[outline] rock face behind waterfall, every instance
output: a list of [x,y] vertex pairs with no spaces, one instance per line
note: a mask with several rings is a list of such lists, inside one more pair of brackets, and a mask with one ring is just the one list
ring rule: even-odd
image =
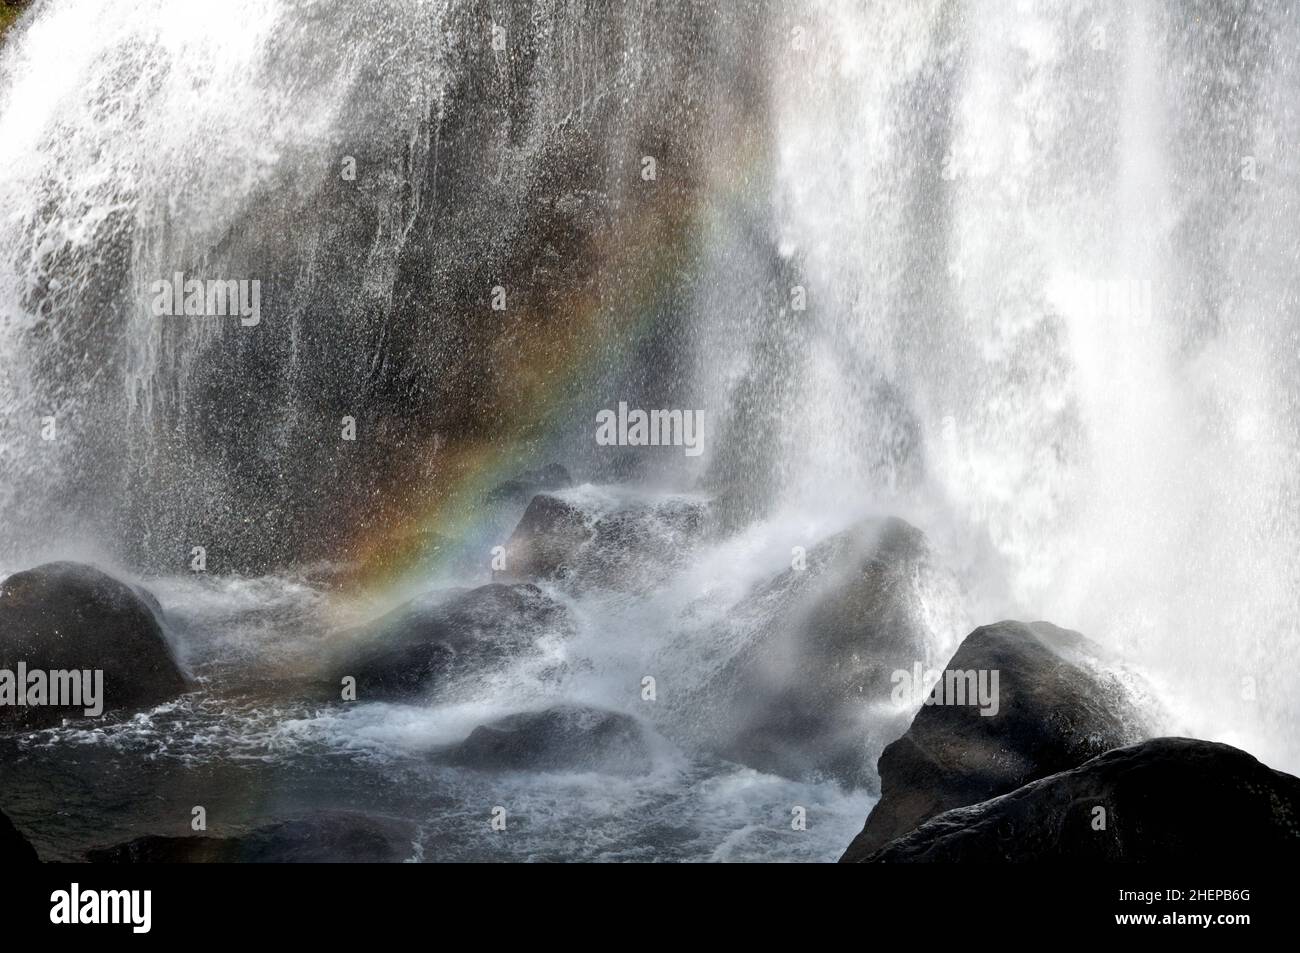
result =
[[39,862],[39,858],[35,850],[23,835],[17,830],[9,819],[4,813],[0,811],[0,865],[35,863]]
[[345,676],[355,677],[359,700],[412,697],[437,690],[535,651],[538,638],[566,632],[571,624],[566,609],[534,586],[493,584],[470,590],[457,590],[411,601],[352,634],[351,645],[332,663],[333,685]]
[[440,756],[450,763],[483,769],[528,770],[589,770],[631,775],[643,773],[648,769],[652,756],[645,731],[635,719],[625,714],[573,705],[558,705],[543,711],[514,714],[475,729],[468,738]]
[[[32,406],[77,404],[64,427],[76,429],[59,468],[40,457],[43,505],[5,512],[37,530],[54,516],[120,543],[133,563],[167,567],[174,539],[206,539],[217,570],[248,573],[351,554],[357,525],[396,527],[434,502],[427,473],[433,446],[472,447],[488,432],[561,393],[587,418],[587,399],[616,381],[614,368],[589,382],[568,380],[562,369],[620,343],[624,327],[601,315],[638,313],[647,287],[663,281],[661,312],[640,347],[642,385],[660,391],[690,368],[693,315],[667,303],[710,275],[702,255],[664,264],[695,239],[711,153],[728,150],[765,115],[767,43],[728,43],[728,38],[764,36],[760,9],[688,0],[663,13],[626,4],[572,5],[520,0],[490,12],[480,1],[426,5],[368,0],[337,5],[272,4],[275,14],[240,29],[241,52],[257,41],[276,55],[256,55],[220,94],[235,142],[220,161],[193,136],[141,181],[131,153],[155,122],[173,130],[209,116],[217,94],[184,80],[145,88],[130,78],[141,48],[180,58],[187,47],[160,37],[147,12],[124,5],[105,13],[106,33],[117,38],[67,67],[89,87],[131,103],[112,142],[101,141],[97,108],[69,96],[57,107],[34,102],[18,127],[36,142],[62,135],[71,145],[30,156],[22,171],[52,192],[0,221],[0,259],[17,261],[5,279],[36,282],[49,265],[47,244],[88,217],[83,252],[59,259],[61,278],[9,303],[34,326],[32,350],[17,357],[42,370]],[[172,322],[144,329],[162,340],[125,347],[139,288],[176,271],[197,277],[261,277],[263,315],[256,329]],[[166,237],[150,233],[148,255],[129,256],[137,215],[115,212],[104,225],[73,184],[87,171],[110,176],[103,193],[138,192],[141,223],[167,211],[181,182],[190,203]],[[127,379],[148,390],[152,426],[123,430],[120,392]],[[357,413],[361,436],[340,453],[335,440],[321,440],[323,419]],[[496,284],[509,274],[509,321],[485,321]],[[159,478],[137,482],[123,502],[110,493],[142,459]],[[96,375],[51,374],[95,352],[108,361]],[[640,176],[647,154],[672,174],[660,188]],[[267,415],[263,408],[309,406],[331,412]],[[508,40],[508,52],[482,40],[492,25]],[[358,173],[341,174],[342,144]],[[304,334],[299,326],[307,312],[323,316]],[[182,374],[162,354],[186,354]],[[203,175],[211,161],[231,175]],[[100,147],[81,150],[82,135]]]
[[704,536],[709,524],[710,507],[706,500],[680,495],[653,496],[612,488],[587,488],[580,494],[539,494],[533,498],[506,546],[507,578],[556,580],[575,590],[596,588],[646,592],[685,564],[693,547]]
[[946,671],[998,671],[998,710],[986,716],[976,706],[939,704],[922,707],[903,736],[886,747],[879,763],[882,796],[861,832],[844,855],[845,862],[859,860],[942,811],[987,800],[1054,773],[1074,767],[1103,752],[1151,734],[1141,692],[1102,667],[1100,648],[1079,634],[1047,623],[1004,622],[979,628],[967,637],[946,667]]
[[907,712],[890,706],[893,673],[946,657],[955,639],[941,615],[959,602],[955,581],[935,563],[923,533],[900,519],[866,520],[808,551],[806,569],[791,568],[748,598],[734,613],[730,623],[743,646],[691,702],[702,732],[713,737],[722,756],[759,769],[794,777],[829,776],[853,786],[875,786],[872,764],[886,742],[903,731]]
[[[103,670],[103,712],[126,711],[163,703],[186,691],[189,686],[169,647],[156,613],[158,604],[152,594],[134,588],[88,565],[59,561],[14,574],[0,584],[0,669],[14,672],[21,661],[28,671]],[[82,718],[86,707],[0,706],[0,729],[30,729],[56,725],[64,718]]]
[[1104,753],[1078,767],[1039,780],[993,800],[945,812],[861,859],[871,862],[1251,862],[1300,861],[1300,779],[1267,767],[1245,752],[1227,745],[1182,738],[1159,738]]

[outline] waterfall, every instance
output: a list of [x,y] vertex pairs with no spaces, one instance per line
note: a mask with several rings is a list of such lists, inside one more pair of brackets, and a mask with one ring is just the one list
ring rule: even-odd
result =
[[[181,573],[192,545],[206,545],[226,572],[258,574],[353,553],[357,526],[379,534],[447,501],[439,493],[485,458],[562,459],[581,475],[608,475],[592,436],[596,411],[618,404],[706,409],[708,449],[699,461],[674,457],[653,480],[725,502],[730,532],[804,522],[830,532],[861,512],[900,514],[925,529],[965,584],[971,619],[1040,618],[1083,631],[1153,674],[1192,731],[1245,746],[1278,768],[1300,768],[1286,679],[1296,661],[1300,579],[1300,368],[1296,17],[1242,2],[764,2],[734,12],[690,0],[671,5],[566,0],[241,0],[210,6],[159,0],[39,0],[0,46],[0,506],[6,567],[60,545],[101,547],[144,571]],[[152,287],[176,273],[263,282],[262,325],[152,314]],[[336,438],[343,418],[356,418],[367,437],[344,456]]]
[[[789,16],[803,27],[803,50],[788,50],[775,95],[779,237],[807,276],[810,369],[799,399],[787,406],[789,491],[794,498],[869,494],[949,539],[991,614],[1064,620],[1168,677],[1196,729],[1262,746],[1279,762],[1294,764],[1297,751],[1286,735],[1295,710],[1283,683],[1295,660],[1298,568],[1296,322],[1297,178],[1288,147],[1295,137],[1295,17],[1239,4],[906,4],[884,10],[830,2]],[[921,478],[878,466],[881,449],[895,444],[896,420],[870,399],[881,377],[901,396],[920,434]]]

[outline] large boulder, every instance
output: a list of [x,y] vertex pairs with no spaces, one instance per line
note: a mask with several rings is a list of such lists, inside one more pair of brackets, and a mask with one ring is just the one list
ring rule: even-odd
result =
[[3,812],[0,812],[0,866],[34,863],[39,862],[38,854],[34,848]]
[[961,628],[960,595],[954,579],[938,564],[921,532],[900,519],[866,519],[809,550],[803,568],[791,568],[760,588],[729,614],[727,640],[741,647],[682,705],[693,711],[698,731],[724,757],[761,770],[796,778],[829,777],[848,785],[875,788],[873,765],[884,745],[905,730],[906,712],[890,707],[892,674],[947,657]]
[[574,705],[558,705],[541,711],[514,714],[475,729],[467,739],[440,755],[448,763],[488,770],[591,771],[631,775],[646,773],[653,757],[646,732],[635,718],[622,713]]
[[1078,767],[1036,781],[998,798],[945,812],[860,859],[869,862],[1013,862],[1240,863],[1293,863],[1300,859],[1300,779],[1267,767],[1245,752],[1223,744],[1183,738],[1159,738],[1104,753]]
[[413,600],[349,635],[348,645],[331,664],[333,687],[346,676],[355,677],[359,700],[402,699],[444,690],[463,679],[490,671],[522,656],[536,652],[540,638],[567,634],[573,626],[566,608],[531,584],[508,585],[495,583],[469,590],[455,590]]
[[[134,710],[163,703],[186,691],[189,686],[163,634],[157,599],[92,567],[72,562],[55,562],[11,575],[0,586],[0,673],[16,675],[21,662],[28,673],[102,671],[104,712]],[[64,718],[84,718],[85,706],[26,705],[0,704],[0,729],[24,730],[58,725]]]
[[568,471],[562,466],[554,463],[538,469],[524,470],[513,478],[495,486],[486,496],[487,502],[510,502],[518,504],[528,503],[533,497],[540,493],[568,488],[573,484]]
[[[1141,682],[1105,657],[1102,649],[1079,634],[1044,622],[1007,622],[981,627],[966,637],[944,672],[998,673],[997,711],[986,714],[978,706],[936,703],[922,706],[905,734],[885,748],[879,762],[882,797],[842,859],[856,861],[939,813],[999,796],[1037,779],[1077,766],[1105,751],[1148,737],[1155,731],[1149,696]],[[934,700],[943,701],[942,682]]]
[[506,576],[512,578],[552,580],[572,572],[576,568],[581,550],[594,537],[594,531],[581,509],[552,494],[539,494],[532,499],[506,546]]
[[598,589],[629,591],[647,591],[687,564],[693,547],[704,537],[709,525],[710,507],[706,499],[689,496],[646,493],[618,488],[587,486],[565,494],[539,494],[533,498],[506,545],[505,578],[560,581],[573,590]]
[[273,823],[239,836],[145,836],[122,844],[87,851],[86,860],[94,863],[398,863],[413,856],[416,832],[412,824],[403,820],[348,811],[324,811],[298,818]]

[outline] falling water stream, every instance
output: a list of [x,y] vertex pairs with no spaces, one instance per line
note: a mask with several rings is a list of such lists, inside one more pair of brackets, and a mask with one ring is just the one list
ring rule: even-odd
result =
[[[1292,693],[1300,613],[1300,150],[1300,18],[1285,6],[1224,2],[764,2],[734,5],[564,0],[244,0],[212,6],[160,0],[38,0],[0,44],[0,562],[4,574],[56,556],[87,559],[147,584],[161,599],[178,656],[202,680],[199,692],[137,716],[0,739],[5,808],[52,858],[148,833],[187,834],[190,803],[238,830],[314,808],[365,809],[411,821],[411,859],[835,859],[860,827],[873,797],[826,781],[792,781],[725,762],[693,745],[677,714],[637,706],[640,676],[693,685],[746,634],[725,623],[748,592],[788,568],[792,547],[812,547],[863,515],[897,514],[921,528],[961,586],[925,609],[946,652],[973,626],[1006,618],[1045,619],[1086,633],[1148,676],[1181,733],[1237,744],[1279,770],[1300,771]],[[684,556],[640,591],[543,586],[570,610],[577,633],[437,704],[327,704],[283,690],[352,627],[423,591],[490,582],[489,550],[511,532],[527,501],[480,507],[481,493],[529,463],[567,465],[583,508],[710,499],[728,514],[716,538],[666,541]],[[435,765],[427,755],[490,719],[559,699],[630,712],[652,729],[656,754],[644,777],[562,773],[483,774]],[[594,413],[619,401],[706,409],[705,454],[659,453],[630,483],[592,438]],[[175,272],[263,280],[263,324],[153,315],[150,288]],[[334,588],[319,567],[360,559],[415,531],[456,539],[458,558]],[[511,838],[497,838],[481,820],[499,803],[521,820]],[[362,423],[354,457],[339,455],[338,421],[351,414]],[[212,573],[187,572],[192,545],[212,552]],[[809,830],[790,829],[790,805],[807,806]],[[499,284],[511,307],[496,315],[489,300]]]

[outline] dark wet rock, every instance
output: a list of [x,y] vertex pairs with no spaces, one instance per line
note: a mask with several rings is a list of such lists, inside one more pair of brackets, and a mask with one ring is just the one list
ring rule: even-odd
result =
[[344,649],[331,667],[335,687],[344,676],[355,677],[359,700],[412,697],[443,689],[462,678],[480,674],[536,650],[536,642],[544,636],[567,633],[572,627],[567,609],[531,584],[492,584],[469,590],[455,590],[411,601],[351,634],[348,648]]
[[[54,562],[12,575],[0,585],[0,670],[15,672],[20,662],[31,672],[103,670],[104,713],[136,710],[165,702],[186,691],[189,686],[167,642],[154,607],[161,608],[155,598],[92,567],[72,562]],[[23,730],[58,725],[63,718],[84,718],[84,707],[6,706],[0,706],[0,728]]]
[[93,849],[87,852],[86,859],[92,863],[234,863],[241,860],[241,842],[236,838],[224,838],[205,836],[171,836],[150,835],[110,847]]
[[165,614],[164,609],[160,601],[154,593],[143,586],[133,585],[131,589],[149,608],[154,614],[161,624],[165,622]]
[[414,854],[415,825],[399,819],[342,811],[320,813],[270,824],[240,836],[145,836],[122,844],[87,851],[86,859],[93,863],[326,863],[332,862],[385,863],[403,862]]
[[0,39],[4,36],[20,14],[30,5],[31,0],[0,0]]
[[706,500],[682,496],[643,496],[603,487],[588,497],[541,494],[533,498],[506,546],[506,574],[509,578],[559,580],[574,589],[598,588],[631,591],[647,590],[685,565],[694,546],[700,542],[708,528],[710,508]]
[[795,778],[831,777],[847,785],[874,787],[873,763],[886,743],[904,731],[909,710],[891,708],[892,674],[948,655],[960,620],[946,618],[960,603],[956,584],[934,559],[923,533],[900,519],[868,519],[814,547],[806,555],[806,569],[790,568],[737,606],[728,621],[741,648],[698,695],[684,701],[695,712],[700,731],[723,756],[758,769]]
[[989,716],[970,705],[935,704],[922,707],[905,734],[886,748],[878,764],[883,794],[861,833],[846,852],[845,859],[859,859],[938,813],[1004,794],[1034,780],[1079,765],[1104,751],[1140,740],[1155,733],[1145,687],[1106,658],[1102,649],[1080,634],[1045,623],[1002,622],[977,629],[964,640],[944,671],[998,671],[998,709]]
[[514,578],[555,579],[573,571],[577,567],[581,550],[594,537],[594,531],[583,512],[576,506],[548,493],[533,498],[506,546],[507,576]]
[[0,865],[18,865],[40,862],[37,852],[27,839],[12,823],[4,813],[0,811]]
[[488,502],[497,502],[506,501],[518,503],[526,503],[539,493],[567,488],[573,484],[567,469],[558,464],[551,464],[535,470],[525,470],[514,478],[496,486],[487,495]]
[[[758,8],[692,2],[659,19],[625,3],[590,7],[580,16],[547,0],[519,0],[490,14],[509,38],[509,56],[476,39],[488,32],[489,9],[480,2],[442,7],[437,26],[408,3],[310,5],[299,28],[276,37],[265,85],[285,92],[279,107],[299,116],[319,107],[314,92],[299,81],[306,65],[338,90],[336,133],[360,170],[354,181],[321,167],[303,176],[295,153],[272,163],[287,183],[273,203],[241,202],[218,243],[174,248],[175,255],[230,273],[256,263],[264,285],[258,347],[213,335],[193,340],[187,374],[168,374],[169,400],[156,402],[156,427],[126,429],[113,374],[78,380],[79,438],[99,434],[95,454],[82,447],[73,466],[45,469],[53,501],[122,531],[133,563],[173,567],[177,540],[204,539],[226,568],[248,575],[352,555],[359,526],[383,535],[422,505],[430,471],[456,462],[541,402],[582,393],[561,369],[622,345],[622,322],[588,320],[596,307],[632,314],[646,287],[662,285],[663,302],[686,302],[711,275],[706,259],[690,255],[665,271],[662,250],[687,247],[700,225],[693,210],[712,185],[707,166],[723,128],[738,137],[763,115],[764,59],[718,37],[753,34],[765,22]],[[87,313],[129,289],[129,268],[106,237],[65,280],[31,293],[30,313]],[[662,393],[692,364],[690,309],[666,305],[637,313],[654,333],[639,336],[639,378]],[[56,369],[120,343],[115,330],[73,321],[41,355],[41,366]],[[401,68],[352,73],[345,57],[321,57],[322,36],[376,65],[400,47]],[[175,480],[138,480],[131,494],[114,493],[133,472],[125,464],[146,451]],[[60,406],[68,399],[66,373],[41,381],[31,405]],[[446,81],[431,99],[411,84],[432,62]],[[330,432],[344,414],[356,414],[360,438],[345,445]],[[104,50],[115,69],[135,68],[131,43]],[[654,155],[662,168],[660,185],[639,178],[641,155]],[[502,280],[510,287],[508,312],[491,311],[492,288]],[[301,333],[302,309],[335,316]],[[656,81],[633,92],[636,71],[654,63]],[[266,407],[312,407],[303,414],[266,414]],[[140,104],[153,103],[158,91],[140,90]],[[590,48],[574,36],[607,38]],[[29,515],[23,531],[45,517]]]
[[1106,752],[1075,768],[1040,779],[1001,797],[945,812],[867,855],[850,859],[872,862],[1085,863],[1089,862],[1170,863],[1271,863],[1300,861],[1300,779],[1269,768],[1244,751],[1222,744],[1183,738],[1159,738]]
[[645,773],[653,758],[645,730],[635,718],[622,713],[573,705],[560,705],[541,711],[514,714],[475,729],[466,740],[440,755],[449,763],[488,770],[578,771],[601,771],[624,774]]

